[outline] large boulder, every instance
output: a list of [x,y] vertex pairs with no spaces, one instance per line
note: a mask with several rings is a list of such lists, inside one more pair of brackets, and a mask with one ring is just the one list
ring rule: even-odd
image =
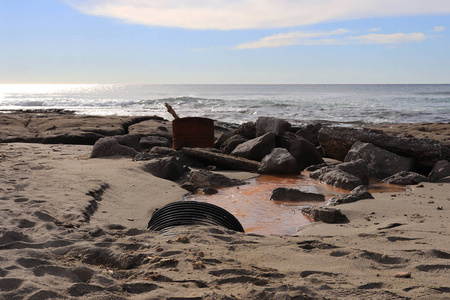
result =
[[335,167],[331,166],[332,167],[324,167],[311,173],[310,172],[310,177],[326,184],[332,185],[332,186],[349,190],[352,190],[357,187],[364,184],[358,177],[351,174],[341,170]]
[[298,137],[291,142],[289,150],[292,156],[296,159],[298,167],[302,171],[309,166],[324,163],[324,161],[320,154],[317,151],[314,145],[306,140],[302,138]]
[[236,134],[226,139],[221,145],[220,150],[224,153],[229,154],[239,145],[248,141],[246,138],[238,134]]
[[233,135],[232,133],[228,132],[222,132],[215,141],[214,146],[214,148],[219,149],[221,149],[222,146],[225,141]]
[[442,178],[450,176],[450,162],[447,160],[441,160],[437,162],[436,162],[433,167],[429,175],[428,176],[428,180],[432,182],[436,182]]
[[256,124],[253,122],[247,122],[242,124],[236,129],[236,133],[248,139],[252,139],[256,138]]
[[366,186],[362,185],[361,185],[352,190],[349,194],[337,196],[330,199],[326,201],[326,205],[333,206],[340,204],[355,202],[360,200],[369,199],[375,199],[372,195],[368,190]]
[[297,130],[296,135],[301,137],[305,139],[316,146],[320,145],[318,138],[318,134],[321,128],[323,127],[321,123],[316,123],[312,124],[308,124],[304,126]]
[[368,143],[356,142],[345,157],[345,161],[348,162],[363,158],[367,163],[368,171],[370,177],[385,178],[402,171],[407,171],[411,170],[414,161],[410,158],[404,157],[380,148]]
[[116,138],[110,137],[100,138],[100,139],[96,141],[90,154],[90,158],[97,158],[111,156],[121,156],[132,157],[137,156],[138,152],[132,148],[126,146],[120,145]]
[[256,122],[256,136],[258,137],[270,132],[275,134],[275,136],[281,136],[287,131],[291,128],[291,124],[288,122],[284,120],[272,117],[259,117]]
[[200,170],[191,173],[190,178],[190,182],[197,187],[209,187],[218,188],[236,186],[246,184],[242,181],[237,179],[232,179],[221,174],[220,174],[205,170]]
[[334,208],[309,206],[310,207],[305,207],[301,209],[302,212],[310,217],[315,221],[321,221],[325,223],[348,223],[349,221],[347,217],[339,210]]
[[124,135],[118,135],[113,137],[118,141],[120,145],[126,146],[134,149],[139,152],[141,151],[140,144],[139,146],[140,137],[137,135],[128,134]]
[[178,179],[182,176],[185,171],[185,169],[183,165],[177,158],[173,157],[165,157],[163,158],[159,158],[151,160],[143,166],[143,169],[148,172],[157,177],[173,181]]
[[402,185],[414,185],[422,182],[426,182],[428,181],[427,177],[424,176],[420,174],[414,172],[410,172],[402,171],[400,172],[395,174],[389,177],[382,180],[382,182],[391,184]]
[[362,181],[364,185],[368,185],[369,183],[369,174],[368,170],[367,163],[364,159],[359,159],[355,160],[343,163],[337,164],[336,167],[341,170],[353,175],[357,177]]
[[324,195],[320,194],[306,192],[296,189],[280,187],[273,190],[270,200],[281,201],[324,201],[325,199]]
[[254,139],[253,139],[238,145],[231,153],[231,155],[236,156],[243,157],[252,160],[260,161],[275,148],[275,133],[269,132],[259,137]]
[[286,174],[297,174],[301,173],[296,160],[285,148],[274,148],[271,153],[265,156],[261,162],[257,172],[261,173],[265,173]]
[[141,149],[144,151],[151,149],[156,146],[163,147],[171,147],[172,143],[171,140],[161,136],[157,136],[156,135],[152,136],[148,136],[141,138],[139,144]]
[[435,162],[445,157],[446,153],[444,148],[438,141],[431,139],[408,137],[398,137],[388,135],[379,130],[360,130],[351,128],[335,127],[323,127],[319,132],[319,141],[326,155],[326,156],[343,161],[354,143],[358,141],[366,143],[370,143],[376,146],[402,156],[415,158],[421,165],[416,166],[420,168],[427,165],[431,167]]

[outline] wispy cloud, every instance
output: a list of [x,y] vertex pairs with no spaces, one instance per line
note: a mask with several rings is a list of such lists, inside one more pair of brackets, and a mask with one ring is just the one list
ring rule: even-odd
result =
[[435,28],[434,26],[434,31],[437,32],[442,32],[446,30],[446,28],[442,26],[436,26]]
[[[422,33],[404,33],[384,34],[374,33],[363,35],[349,35],[350,31],[343,29],[338,29],[338,30],[327,32],[304,32],[300,31],[287,33],[283,33],[265,37],[257,41],[245,43],[236,46],[235,49],[243,50],[246,49],[269,48],[297,45],[304,45],[308,46],[319,45],[337,45],[360,44],[385,44],[389,45],[414,42],[423,42],[427,37]],[[329,38],[332,36],[336,36],[333,38]]]
[[279,28],[313,24],[332,21],[357,19],[373,17],[385,17],[413,15],[450,14],[450,2],[446,0],[341,0],[298,0],[294,1],[290,0],[188,0],[182,1],[170,0],[62,0],[86,14],[115,18],[126,22],[151,26],[174,27],[192,29],[216,29],[221,30],[267,28]]

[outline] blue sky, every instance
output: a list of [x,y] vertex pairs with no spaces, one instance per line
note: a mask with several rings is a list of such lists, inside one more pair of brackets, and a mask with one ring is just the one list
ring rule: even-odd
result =
[[0,83],[401,83],[450,83],[450,1],[446,0],[261,0],[189,0],[185,1],[123,0],[0,0]]

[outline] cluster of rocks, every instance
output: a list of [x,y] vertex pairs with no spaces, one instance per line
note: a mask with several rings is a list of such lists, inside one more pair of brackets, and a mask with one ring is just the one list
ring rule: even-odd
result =
[[[450,176],[450,144],[441,140],[414,137],[409,135],[399,136],[389,135],[378,129],[362,129],[322,126],[319,122],[296,128],[284,120],[268,117],[259,117],[256,122],[248,122],[237,126],[216,122],[214,148],[186,148],[176,151],[172,149],[172,127],[170,122],[159,117],[82,116],[48,112],[46,113],[0,114],[0,124],[5,130],[0,131],[0,142],[26,142],[84,144],[94,144],[91,154],[92,158],[105,157],[118,155],[148,161],[143,168],[158,177],[179,182],[186,190],[193,191],[202,188],[209,193],[214,193],[216,188],[229,185],[222,180],[217,183],[207,183],[195,180],[195,172],[191,172],[190,168],[208,169],[212,170],[216,168],[248,171],[263,174],[280,174],[295,175],[305,170],[309,172],[310,177],[324,183],[351,191],[349,195],[328,201],[329,206],[371,197],[363,188],[369,184],[369,178],[378,178],[387,183],[407,185],[426,181],[437,182]],[[283,195],[285,199],[297,201],[296,193],[291,191],[277,192],[273,198]],[[331,159],[325,163],[323,157]]]
[[[144,168],[156,176],[171,180],[179,180],[182,186],[192,192],[202,188],[205,193],[212,194],[217,192],[216,188],[244,183],[221,180],[212,183],[213,173],[204,170],[190,172],[189,167],[234,169],[261,173],[297,175],[304,170],[308,171],[311,178],[333,186],[351,191],[349,194],[335,197],[327,201],[326,205],[335,205],[373,198],[366,187],[369,183],[369,178],[377,178],[387,183],[405,185],[417,184],[426,181],[435,182],[450,175],[449,149],[437,141],[410,137],[393,137],[376,130],[361,130],[346,128],[323,127],[319,124],[312,124],[296,129],[288,121],[267,117],[261,117],[255,122],[247,122],[234,129],[222,126],[216,127],[216,141],[213,149],[184,148],[178,152],[170,148],[169,129],[161,127],[151,135],[142,137],[138,143],[141,151],[131,147],[130,138],[109,137],[98,140],[93,149],[91,157],[99,157],[116,154],[131,156],[138,160],[150,160]],[[288,201],[312,201],[323,200],[323,195],[305,193],[299,190],[280,188],[273,192],[272,199]],[[304,211],[314,219],[329,216],[333,209],[313,207],[307,207]],[[346,218],[325,217],[330,222],[342,221]],[[323,157],[333,158],[332,162],[325,163]],[[204,180],[196,180],[200,171]],[[339,210],[333,212],[339,215]]]

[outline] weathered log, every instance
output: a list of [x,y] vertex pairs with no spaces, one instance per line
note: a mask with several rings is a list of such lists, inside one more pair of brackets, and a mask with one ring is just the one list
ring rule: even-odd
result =
[[200,148],[189,148],[185,147],[181,149],[185,155],[195,158],[199,160],[208,164],[214,165],[225,169],[238,170],[252,172],[257,172],[259,164],[259,162],[243,158],[233,156],[225,154],[213,152]]

